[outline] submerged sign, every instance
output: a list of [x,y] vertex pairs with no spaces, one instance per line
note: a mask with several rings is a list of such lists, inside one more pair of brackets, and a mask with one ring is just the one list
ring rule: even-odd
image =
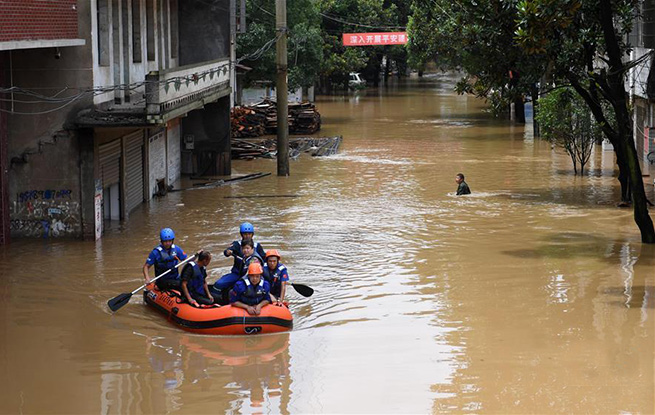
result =
[[407,43],[407,36],[406,32],[387,32],[383,33],[343,33],[343,46],[366,46],[389,45],[401,45]]

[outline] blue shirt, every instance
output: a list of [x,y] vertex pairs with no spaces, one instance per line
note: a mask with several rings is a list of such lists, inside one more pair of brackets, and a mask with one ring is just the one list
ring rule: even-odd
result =
[[278,263],[277,267],[272,273],[269,267],[267,262],[263,268],[263,276],[272,286],[280,284],[282,282],[288,282],[289,280],[288,270],[284,264]]
[[270,285],[263,277],[257,286],[253,286],[247,278],[245,278],[238,281],[230,291],[230,304],[234,303],[238,301],[248,305],[254,306],[265,300],[270,300]]
[[150,266],[155,265],[155,276],[160,275],[167,270],[172,269],[172,271],[161,279],[179,279],[178,271],[175,267],[179,262],[187,258],[187,256],[183,250],[177,245],[173,244],[169,250],[164,249],[162,245],[160,245],[153,249],[146,260],[146,264]]

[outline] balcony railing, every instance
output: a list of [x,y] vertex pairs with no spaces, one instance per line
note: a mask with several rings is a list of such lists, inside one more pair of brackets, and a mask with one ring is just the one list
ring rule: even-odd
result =
[[160,124],[194,109],[199,108],[230,93],[230,64],[229,59],[222,59],[199,64],[190,65],[164,70],[150,72],[146,77],[146,118],[148,123],[155,124]]

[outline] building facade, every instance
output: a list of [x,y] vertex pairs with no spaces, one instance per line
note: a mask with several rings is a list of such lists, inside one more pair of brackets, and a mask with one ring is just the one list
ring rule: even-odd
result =
[[655,65],[653,65],[655,58],[655,0],[643,0],[638,5],[637,16],[628,40],[632,48],[629,60],[636,63],[632,66],[627,75],[626,83],[626,89],[629,93],[633,111],[633,130],[635,145],[644,174],[655,173],[655,168],[652,164],[653,153],[649,158],[649,154],[655,152]]
[[[128,219],[131,211],[157,194],[163,193],[184,174],[229,175],[230,171],[229,109],[233,69],[231,62],[234,35],[233,0],[39,0],[8,0],[0,5],[0,87],[0,131],[3,201],[0,211],[3,221],[0,236],[6,244],[9,235],[16,237],[82,236],[88,238],[98,237],[111,221]],[[25,27],[25,20],[35,23]]]

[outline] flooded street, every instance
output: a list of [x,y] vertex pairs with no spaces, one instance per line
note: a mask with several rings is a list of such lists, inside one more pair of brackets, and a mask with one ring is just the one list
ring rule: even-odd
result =
[[[630,210],[614,208],[619,198],[612,153],[596,150],[585,178],[574,177],[569,157],[517,126],[490,117],[481,101],[452,93],[454,78],[440,76],[347,97],[323,97],[316,103],[323,117],[322,135],[344,135],[339,155],[326,158],[303,156],[291,163],[291,177],[276,178],[276,160],[232,161],[234,175],[272,171],[272,176],[217,188],[172,193],[134,211],[126,224],[116,223],[98,243],[67,240],[16,241],[0,249],[0,331],[0,413],[508,413],[651,414],[655,412],[655,246],[642,245]],[[203,248],[215,254],[209,269],[211,283],[229,270],[232,262],[220,254],[238,235],[238,224],[246,220],[255,224],[255,238],[266,248],[280,249],[292,280],[317,290],[309,299],[289,290],[295,329],[287,334],[232,338],[200,336],[184,332],[147,307],[139,294],[113,315],[107,308],[107,300],[141,285],[141,268],[162,227],[171,226],[178,236],[175,242],[189,253]],[[473,195],[455,197],[457,172],[464,173]]]

